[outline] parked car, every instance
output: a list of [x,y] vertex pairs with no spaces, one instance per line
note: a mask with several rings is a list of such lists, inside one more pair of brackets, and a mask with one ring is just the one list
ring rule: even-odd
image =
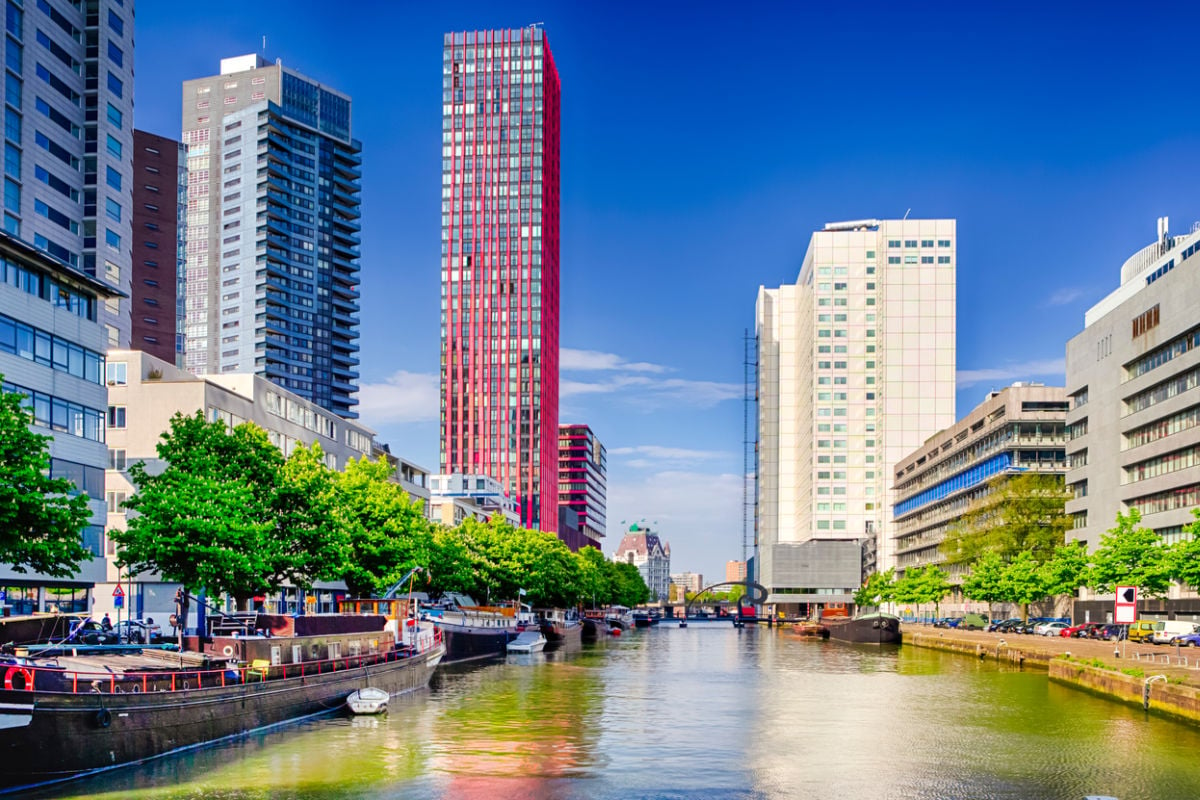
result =
[[988,617],[980,613],[966,613],[958,627],[967,630],[983,630],[988,627],[989,623]]
[[1019,622],[1020,622],[1019,618],[1009,618],[1007,619],[1000,619],[992,621],[986,629],[990,632],[998,631],[1002,627]]
[[1126,637],[1130,642],[1143,642],[1150,641],[1153,635],[1155,622],[1150,620],[1140,620],[1128,625]]
[[77,641],[87,645],[117,644],[119,640],[115,628],[104,629],[100,623],[90,619],[82,622],[76,630],[74,636]]
[[1127,637],[1126,625],[1110,623],[1101,625],[1090,633],[1090,638],[1112,641],[1124,639]]
[[1040,624],[1035,631],[1040,635],[1045,636],[1059,636],[1061,632],[1069,627],[1068,623],[1060,622],[1049,622]]
[[1086,630],[1091,623],[1081,623],[1079,624],[1070,626],[1060,631],[1060,636],[1078,638]]
[[115,628],[121,641],[133,644],[150,644],[156,642],[161,636],[161,627],[151,621],[137,620],[122,620]]
[[1002,622],[996,626],[995,630],[1000,633],[1008,634],[1017,633],[1024,627],[1025,623],[1021,618],[1012,618]]
[[1075,638],[1105,638],[1095,635],[1106,627],[1106,623],[1090,622],[1079,626],[1079,630],[1072,634]]
[[1178,636],[1171,642],[1180,646],[1193,647],[1200,646],[1200,631],[1196,631],[1191,633]]

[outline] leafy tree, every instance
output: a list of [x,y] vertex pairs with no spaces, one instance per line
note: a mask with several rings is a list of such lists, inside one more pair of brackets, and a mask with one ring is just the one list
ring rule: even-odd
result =
[[462,525],[452,528],[440,526],[433,531],[429,573],[429,591],[437,596],[446,592],[459,592],[476,595],[485,588],[485,578],[488,565],[476,548],[475,542],[469,536],[468,526]]
[[1090,587],[1101,593],[1113,592],[1117,585],[1136,585],[1143,597],[1162,597],[1167,593],[1173,572],[1179,573],[1173,549],[1165,546],[1160,536],[1146,528],[1137,526],[1141,519],[1138,509],[1130,509],[1127,515],[1118,512],[1115,527],[1102,536],[1100,546],[1092,555],[1093,564],[1090,577]]
[[939,612],[940,603],[953,589],[953,584],[950,583],[948,574],[936,565],[929,565],[921,573],[916,585],[919,598],[918,602],[933,603],[935,607],[935,617]]
[[1074,596],[1079,588],[1088,584],[1090,577],[1090,563],[1086,543],[1082,541],[1073,541],[1057,547],[1053,557],[1042,565],[1046,593],[1051,596],[1060,595],[1069,595]]
[[854,593],[854,602],[856,606],[861,607],[873,606],[877,607],[892,599],[895,586],[895,569],[891,568],[883,573],[875,572],[870,574],[859,589]]
[[612,594],[612,577],[608,568],[608,561],[600,550],[590,546],[581,548],[574,554],[579,564],[580,584],[580,601],[589,602],[594,607],[598,601],[607,603]]
[[971,573],[964,578],[961,587],[964,595],[972,600],[988,603],[990,619],[992,615],[992,603],[1005,601],[1003,582],[1004,563],[998,554],[989,552],[984,554],[971,565]]
[[487,567],[486,584],[495,596],[515,599],[522,588],[526,591],[526,601],[536,606],[560,606],[575,605],[580,595],[578,563],[567,546],[552,533],[514,527],[497,514],[486,524],[473,523],[471,537],[477,544]]
[[620,562],[608,561],[610,578],[613,589],[608,601],[612,604],[616,604],[632,608],[643,603],[649,602],[652,598],[651,592],[636,565]]
[[1001,584],[1002,600],[1019,604],[1022,608],[1022,620],[1028,620],[1028,607],[1030,603],[1043,599],[1047,594],[1044,574],[1031,552],[1018,553],[1003,569]]
[[86,494],[71,494],[78,489],[67,479],[48,477],[49,459],[47,443],[52,437],[38,434],[29,429],[34,417],[22,404],[23,395],[0,391],[0,563],[9,564],[17,573],[31,571],[57,577],[68,577],[77,571],[81,563],[91,558],[91,553],[83,546],[81,533],[88,524],[91,515]]
[[1183,527],[1184,533],[1191,533],[1191,538],[1173,547],[1173,564],[1172,573],[1174,577],[1196,590],[1200,590],[1200,507],[1192,512],[1196,520]]
[[306,589],[315,580],[336,578],[343,571],[346,543],[334,516],[331,483],[321,460],[319,447],[297,449],[289,466],[262,429],[248,422],[228,431],[222,423],[207,423],[200,412],[190,416],[175,414],[156,451],[167,466],[153,475],[142,461],[130,468],[130,477],[139,491],[125,503],[131,513],[126,530],[110,532],[120,547],[118,563],[134,572],[157,570],[166,580],[181,583],[189,592],[204,588],[213,594],[227,593],[244,607],[253,595],[280,588],[287,581]]
[[998,475],[988,482],[988,491],[979,497],[949,531],[941,546],[942,553],[950,564],[969,564],[988,552],[994,552],[1006,561],[1022,552],[1030,552],[1038,563],[1048,560],[1056,547],[1062,544],[1071,523],[1065,512],[1065,503],[1069,496],[1061,475],[1028,472]]
[[[421,566],[435,573],[433,563],[434,537],[432,526],[424,516],[422,504],[411,499],[401,486],[391,480],[393,470],[386,460],[371,461],[365,458],[349,460],[345,471],[336,478],[337,511],[346,533],[349,552],[343,577],[351,594],[362,597],[382,594],[414,566]],[[465,590],[456,584],[451,590]]]

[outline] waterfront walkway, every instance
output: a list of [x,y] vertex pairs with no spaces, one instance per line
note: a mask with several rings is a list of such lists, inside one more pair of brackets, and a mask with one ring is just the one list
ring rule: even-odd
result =
[[930,646],[993,657],[1000,657],[1009,652],[1020,654],[1025,665],[1046,667],[1050,660],[1069,653],[1073,659],[1088,661],[1096,659],[1115,670],[1141,670],[1147,675],[1164,674],[1175,683],[1200,688],[1200,648],[1069,638],[1059,636],[1047,637],[1033,635],[1007,634],[937,628],[925,625],[907,623],[903,625],[905,644]]

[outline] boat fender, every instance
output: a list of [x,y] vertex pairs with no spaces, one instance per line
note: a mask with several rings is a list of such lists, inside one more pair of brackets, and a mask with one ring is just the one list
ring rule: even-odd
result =
[[[4,683],[5,690],[30,691],[33,689],[34,677],[32,670],[17,666],[9,668],[5,674]],[[13,687],[13,678],[17,676],[21,676],[23,682],[19,686]]]
[[234,653],[234,648],[230,645],[225,645],[223,649],[223,654],[227,657],[231,657]]
[[111,712],[107,709],[100,709],[95,716],[95,723],[100,728],[106,728],[110,727],[112,720]]

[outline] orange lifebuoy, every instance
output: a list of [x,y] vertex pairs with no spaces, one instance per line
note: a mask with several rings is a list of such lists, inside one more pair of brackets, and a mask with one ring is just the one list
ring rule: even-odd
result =
[[16,690],[21,691],[33,691],[34,675],[32,670],[25,668],[15,666],[9,668],[5,674],[4,687],[7,690],[14,690],[13,681],[13,677],[18,674],[22,676],[24,680],[24,685]]

